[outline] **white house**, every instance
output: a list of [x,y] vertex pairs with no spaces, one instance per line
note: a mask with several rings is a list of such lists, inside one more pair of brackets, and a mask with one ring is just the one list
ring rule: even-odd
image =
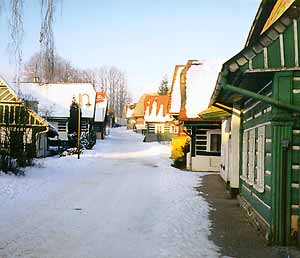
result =
[[[145,113],[144,118],[146,126],[146,142],[148,138],[154,139],[161,140],[156,138],[162,136],[164,136],[162,140],[171,140],[171,135],[174,131],[172,121],[173,119],[168,112],[168,107],[170,98],[169,95],[159,95],[155,96],[147,95],[144,102],[145,109],[144,107]],[[156,137],[152,137],[155,135]]]
[[193,171],[219,171],[220,167],[221,143],[221,120],[205,120],[197,115],[207,107],[210,98],[210,90],[213,89],[215,79],[218,71],[214,64],[210,64],[202,63],[196,60],[189,60],[181,72],[180,77],[181,99],[181,108],[178,119],[184,124],[190,137],[190,151],[187,156],[187,167]]
[[[74,97],[78,103],[80,97],[82,101],[81,106],[82,117],[81,124],[81,128],[83,132],[88,131],[91,123],[94,119],[96,104],[96,91],[92,84],[88,83],[51,83],[47,84],[31,83],[20,83],[18,87],[19,94],[23,100],[34,102],[37,104],[37,113],[44,118],[56,128],[59,133],[59,139],[63,142],[67,142],[68,138],[68,119],[70,115],[70,106]],[[97,109],[97,118],[102,119],[98,114],[102,112]]]
[[101,91],[96,93],[95,112],[95,119],[94,117],[96,135],[97,139],[104,139],[104,137],[107,133],[107,129],[108,123],[107,114],[108,98],[105,92],[103,90]]

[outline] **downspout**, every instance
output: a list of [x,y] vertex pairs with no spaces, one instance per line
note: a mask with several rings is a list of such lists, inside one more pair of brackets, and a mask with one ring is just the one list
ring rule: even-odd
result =
[[241,95],[255,99],[280,108],[296,112],[300,112],[300,107],[295,105],[284,103],[282,102],[266,96],[261,95],[251,91],[239,88],[235,86],[227,84],[226,84],[221,87],[225,90],[226,90],[237,93]]
[[286,231],[286,215],[287,209],[286,211],[287,199],[286,200],[287,189],[286,185],[287,181],[286,172],[287,168],[286,161],[287,163],[287,158],[289,143],[287,140],[283,140],[281,143],[282,162],[281,171],[282,182],[281,183],[281,191],[282,195],[281,204],[281,216],[282,214],[281,223],[281,243],[282,245],[286,245],[288,244],[287,240]]

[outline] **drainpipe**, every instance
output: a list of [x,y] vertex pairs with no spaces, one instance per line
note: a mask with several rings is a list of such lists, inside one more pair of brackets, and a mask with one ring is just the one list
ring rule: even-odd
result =
[[286,225],[287,202],[286,198],[287,186],[287,179],[286,175],[287,169],[287,159],[289,145],[289,141],[284,139],[281,143],[282,160],[281,171],[282,180],[281,187],[281,236],[281,244],[285,245],[288,243],[287,242]]
[[282,102],[269,97],[258,94],[254,92],[237,87],[232,85],[226,84],[221,87],[225,90],[231,91],[247,97],[248,97],[261,101],[274,106],[291,111],[298,112],[300,112],[300,106],[284,103]]

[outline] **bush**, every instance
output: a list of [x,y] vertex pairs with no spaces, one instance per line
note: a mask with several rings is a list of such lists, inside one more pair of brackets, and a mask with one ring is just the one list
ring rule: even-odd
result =
[[190,146],[190,141],[185,141],[185,143],[182,147],[181,145],[182,153],[183,155],[178,157],[175,159],[174,160],[173,166],[180,169],[184,169],[186,168],[187,154],[189,152]]

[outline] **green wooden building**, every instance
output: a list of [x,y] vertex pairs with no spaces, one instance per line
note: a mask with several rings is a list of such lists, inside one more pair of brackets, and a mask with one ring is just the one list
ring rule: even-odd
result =
[[231,153],[237,153],[234,161],[238,167],[239,188],[241,199],[259,220],[262,228],[271,242],[277,244],[300,244],[299,228],[300,224],[299,217],[300,193],[299,189],[300,175],[300,48],[300,1],[275,1],[262,1],[252,26],[244,49],[225,63],[219,76],[210,104],[221,107],[219,103],[237,111],[240,117],[239,134],[234,134],[236,145],[232,146]]

